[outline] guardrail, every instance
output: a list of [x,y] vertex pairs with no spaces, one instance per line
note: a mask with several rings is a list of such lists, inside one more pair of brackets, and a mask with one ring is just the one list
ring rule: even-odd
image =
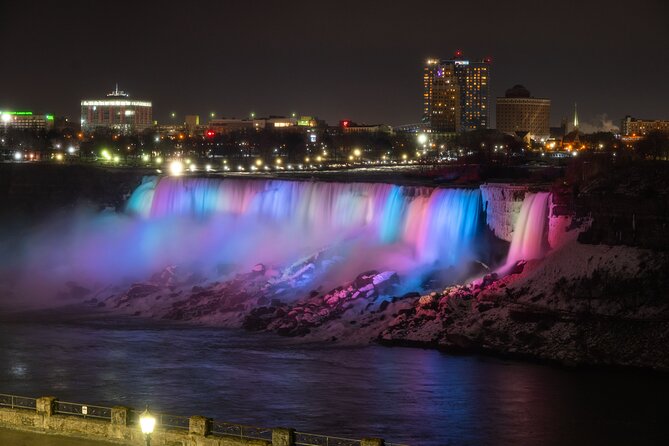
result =
[[111,408],[107,407],[68,402],[64,402],[56,400],[54,403],[54,413],[58,414],[80,416],[86,418],[97,418],[111,421],[112,413]]
[[13,395],[5,394],[0,394],[0,406],[5,407],[15,408],[32,409],[36,409],[36,398],[25,397]]
[[[118,408],[62,401],[50,397],[39,399],[41,401],[46,399],[51,401],[50,405],[54,414],[104,420],[114,423],[114,411],[126,411],[128,425],[138,425],[140,415],[143,411],[124,408]],[[208,427],[205,430],[208,434],[233,438],[272,441],[274,429],[270,428],[218,421],[204,418]],[[294,446],[363,446],[363,440],[345,438],[301,432],[290,431],[294,432]],[[192,430],[191,417],[152,412],[152,414],[156,419],[156,427],[174,429],[188,432]],[[7,394],[0,394],[0,407],[38,410],[38,399],[34,398]],[[386,446],[408,446],[401,444],[380,442]]]
[[[161,413],[152,413],[152,414],[156,419],[156,426],[160,426],[168,428],[188,430],[189,428],[189,417],[180,416]],[[139,417],[142,411],[134,410],[129,410],[129,422],[132,424],[139,424]]]
[[299,446],[360,446],[362,441],[358,440],[345,438],[327,436],[300,432],[295,432],[295,444]]

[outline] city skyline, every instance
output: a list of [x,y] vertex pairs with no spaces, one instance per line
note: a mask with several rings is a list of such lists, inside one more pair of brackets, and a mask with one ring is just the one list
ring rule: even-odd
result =
[[[552,99],[552,126],[571,114],[574,102],[578,102],[584,130],[605,115],[616,125],[626,115],[660,119],[668,117],[662,96],[657,94],[669,69],[669,61],[661,46],[669,33],[661,23],[668,8],[658,0],[639,3],[632,20],[623,20],[622,3],[596,2],[576,7],[576,3],[560,3],[548,13],[531,9],[531,2],[514,2],[515,9],[489,3],[477,8],[414,2],[410,8],[378,8],[376,4],[357,5],[342,2],[314,5],[300,2],[286,6],[265,5],[255,9],[239,4],[202,3],[191,10],[192,14],[172,14],[181,3],[161,3],[163,8],[119,2],[113,10],[76,1],[43,5],[38,16],[23,5],[0,5],[0,38],[10,42],[3,59],[13,63],[13,69],[0,71],[0,85],[11,86],[0,93],[0,109],[36,109],[77,120],[80,99],[105,93],[116,83],[134,97],[153,100],[156,120],[169,123],[171,111],[182,117],[188,114],[246,117],[252,111],[260,115],[297,113],[317,116],[331,123],[347,118],[359,122],[399,125],[421,121],[421,75],[427,57],[449,58],[458,49],[471,59],[493,57],[490,101],[515,84],[524,84],[538,96]],[[642,60],[643,70],[618,69],[624,56],[632,63]],[[498,18],[484,27],[477,21],[477,17]],[[123,32],[102,32],[114,28],[123,22]],[[445,17],[463,17],[452,24]],[[31,25],[31,33],[20,32]]]

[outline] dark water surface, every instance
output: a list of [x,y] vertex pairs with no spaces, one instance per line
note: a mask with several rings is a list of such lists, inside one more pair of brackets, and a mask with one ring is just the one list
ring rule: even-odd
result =
[[0,323],[0,392],[31,396],[55,395],[62,400],[107,405],[123,404],[139,408],[148,403],[156,410],[185,416],[199,414],[221,420],[264,426],[289,426],[303,431],[349,437],[376,436],[413,445],[545,444],[669,444],[668,404],[669,376],[631,371],[570,370],[534,364],[471,356],[451,356],[432,350],[377,347],[352,348],[294,347],[275,337],[209,329],[96,324],[80,325],[66,324]]

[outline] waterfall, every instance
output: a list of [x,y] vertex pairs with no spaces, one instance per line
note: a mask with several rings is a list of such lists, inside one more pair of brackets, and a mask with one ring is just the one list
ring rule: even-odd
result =
[[515,225],[506,265],[511,265],[520,260],[528,260],[540,258],[546,253],[547,246],[548,202],[550,194],[545,192],[527,194],[523,201],[522,206]]
[[[318,262],[308,286],[313,288],[341,285],[365,270],[396,271],[408,287],[421,286],[423,278],[439,276],[444,282],[467,274],[472,260],[479,260],[484,246],[484,210],[480,189],[437,188],[376,183],[354,183],[232,178],[149,177],[129,196],[124,213],[98,212],[83,208],[44,223],[20,241],[14,268],[22,273],[17,279],[26,295],[42,295],[71,282],[92,289],[105,285],[143,281],[170,265],[213,281],[219,280],[224,271],[249,272],[258,262],[279,271],[318,254]],[[508,262],[541,257],[545,249],[548,193],[527,194],[515,224]]]
[[276,243],[301,244],[306,241],[313,241],[313,245],[357,237],[366,245],[402,245],[409,249],[417,263],[440,263],[446,266],[456,265],[470,256],[479,226],[481,210],[481,195],[478,189],[436,189],[424,187],[411,187],[386,184],[307,182],[277,180],[217,179],[166,177],[156,181],[145,181],[132,195],[128,202],[127,211],[149,221],[158,221],[174,218],[185,218],[203,222],[208,232],[222,232],[239,239],[247,239],[251,228],[264,233],[271,232],[277,236]]

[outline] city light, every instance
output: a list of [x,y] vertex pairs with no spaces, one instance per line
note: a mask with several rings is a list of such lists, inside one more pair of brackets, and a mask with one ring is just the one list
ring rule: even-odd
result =
[[63,159],[63,154],[59,153],[55,155],[55,159],[58,161],[62,161]]
[[183,163],[179,160],[174,160],[170,163],[169,168],[169,170],[170,174],[174,176],[178,176],[182,174],[184,169],[184,167]]
[[360,157],[361,155],[361,150],[357,148],[355,150],[354,148],[353,155],[356,157]]
[[14,155],[14,159],[18,161],[19,160],[21,160],[23,156],[21,152],[15,152]]
[[107,149],[104,149],[101,152],[101,156],[107,161],[109,161],[113,158]]
[[422,133],[418,135],[417,139],[420,144],[426,144],[428,140],[428,138],[426,134]]
[[261,166],[263,163],[262,159],[256,159],[255,161],[255,165],[257,166]]
[[157,157],[155,161],[156,161],[156,164],[162,164],[163,160],[162,157]]
[[68,153],[70,154],[74,154],[75,150],[76,149],[72,146],[69,146],[68,149]]

